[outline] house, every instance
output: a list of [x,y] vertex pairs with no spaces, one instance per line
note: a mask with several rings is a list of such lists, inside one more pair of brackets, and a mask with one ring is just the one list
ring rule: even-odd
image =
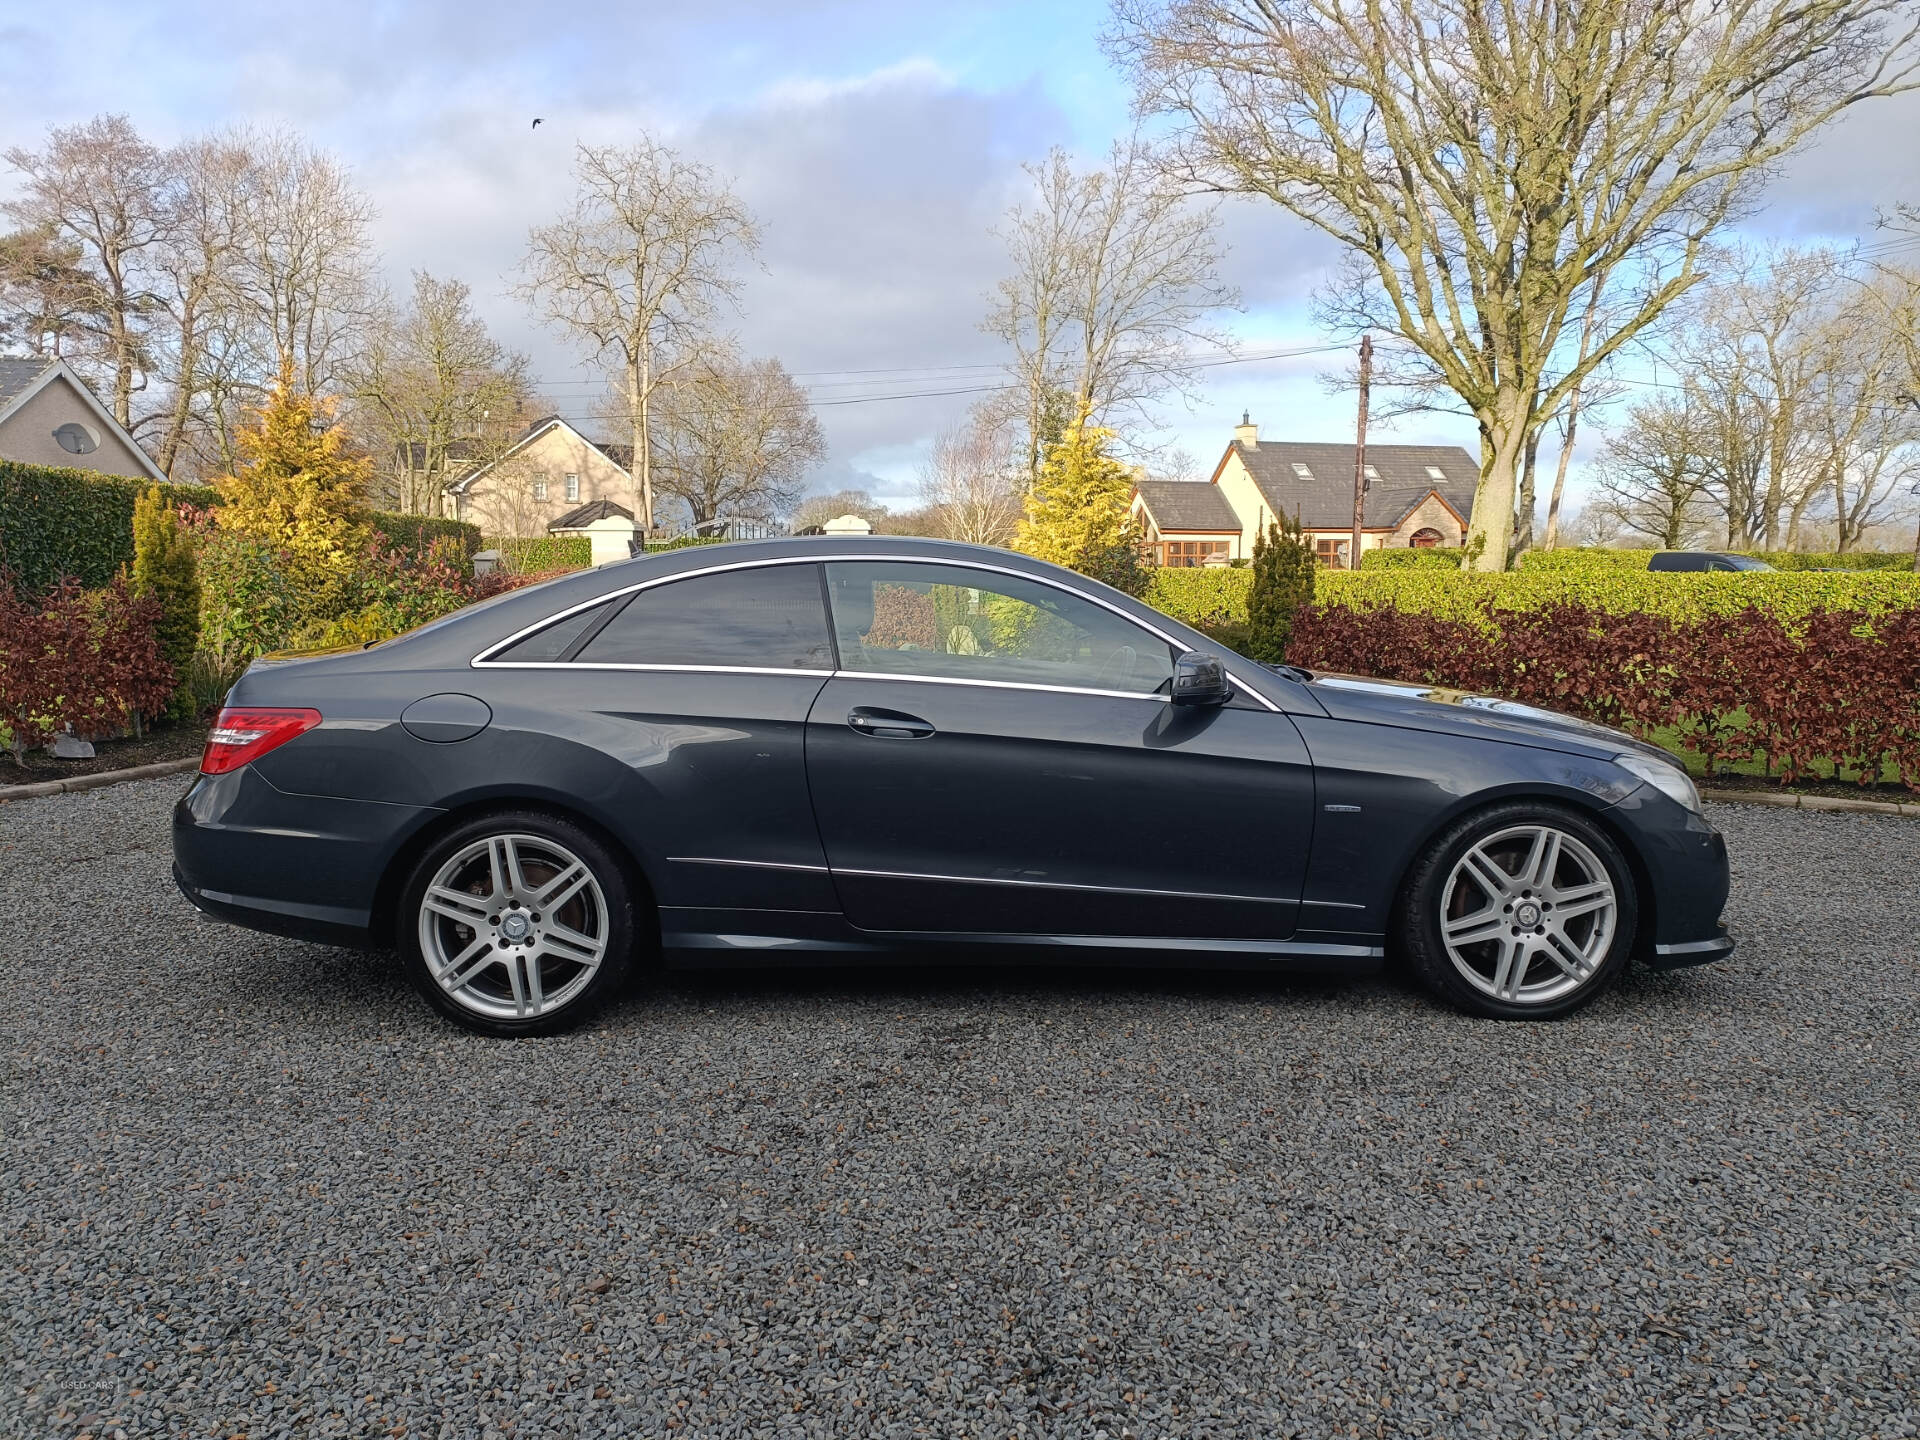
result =
[[[1297,516],[1323,563],[1345,566],[1351,541],[1355,452],[1351,445],[1259,440],[1258,427],[1245,416],[1208,482],[1141,480],[1136,486],[1131,508],[1163,566],[1183,567],[1250,559],[1255,539],[1278,515]],[[1457,546],[1465,539],[1480,466],[1459,446],[1367,445],[1362,548]]]
[[76,468],[132,478],[164,482],[167,478],[64,360],[0,358],[0,459],[39,466]]
[[630,517],[633,494],[630,447],[598,444],[557,414],[535,421],[497,457],[464,469],[444,485],[443,515],[476,524],[488,536],[535,537],[550,533],[554,523],[592,501],[617,502]]

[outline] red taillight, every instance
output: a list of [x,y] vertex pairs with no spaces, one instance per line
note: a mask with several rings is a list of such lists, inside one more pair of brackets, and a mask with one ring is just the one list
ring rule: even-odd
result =
[[322,719],[320,712],[309,708],[254,708],[228,707],[222,709],[207,742],[200,767],[201,773],[211,775],[224,774],[247,764],[320,724]]

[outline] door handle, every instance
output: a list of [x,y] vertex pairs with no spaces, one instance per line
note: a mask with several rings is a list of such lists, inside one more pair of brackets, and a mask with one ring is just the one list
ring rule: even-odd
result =
[[857,732],[877,738],[904,739],[928,738],[935,734],[935,727],[930,723],[917,717],[889,710],[864,706],[854,708],[847,717],[847,724]]

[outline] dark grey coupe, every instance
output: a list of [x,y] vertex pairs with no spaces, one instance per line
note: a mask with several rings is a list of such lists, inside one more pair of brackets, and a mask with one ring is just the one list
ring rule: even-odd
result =
[[511,593],[367,649],[260,660],[234,688],[174,824],[175,875],[187,898],[209,914],[271,933],[397,948],[415,985],[445,1016],[489,1034],[534,1034],[577,1021],[645,963],[782,965],[822,959],[1046,953],[1104,961],[1370,968],[1394,945],[1434,993],[1474,1014],[1503,1018],[1560,1017],[1600,994],[1635,954],[1662,968],[1718,960],[1733,948],[1718,918],[1729,888],[1725,848],[1684,772],[1662,753],[1611,730],[1498,700],[1253,664],[1138,602],[1077,574],[1004,551],[922,540],[821,537],[687,549],[621,563]]

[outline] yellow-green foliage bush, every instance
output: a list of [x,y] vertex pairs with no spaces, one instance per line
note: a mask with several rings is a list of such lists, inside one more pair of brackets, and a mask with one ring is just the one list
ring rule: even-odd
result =
[[[1366,610],[1387,607],[1456,620],[1480,620],[1487,603],[1500,610],[1529,611],[1553,604],[1579,604],[1607,614],[1657,614],[1676,620],[1735,614],[1751,606],[1791,624],[1830,610],[1860,610],[1871,614],[1920,607],[1920,576],[1893,571],[1669,574],[1596,566],[1586,569],[1545,569],[1496,574],[1433,570],[1320,571],[1316,578],[1316,602]],[[1156,573],[1145,600],[1175,618],[1204,630],[1246,623],[1250,571],[1225,569],[1162,569]]]
[[[1728,552],[1761,560],[1782,571],[1834,570],[1887,571],[1912,571],[1913,561],[1911,555],[1882,552],[1809,552],[1752,550]],[[1520,556],[1516,568],[1522,572],[1611,570],[1646,571],[1655,550],[1647,549],[1570,548],[1551,550],[1530,550]],[[1367,568],[1374,552],[1363,558],[1363,569]]]
[[1401,547],[1381,547],[1362,550],[1361,571],[1396,569],[1459,569],[1465,552],[1462,547],[1446,547],[1436,546],[1425,548]]

